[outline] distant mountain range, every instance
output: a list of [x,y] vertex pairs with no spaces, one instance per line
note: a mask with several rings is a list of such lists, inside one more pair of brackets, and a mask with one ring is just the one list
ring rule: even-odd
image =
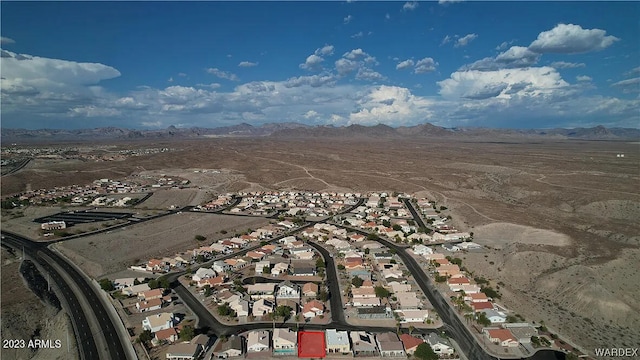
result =
[[213,128],[178,128],[171,126],[165,129],[153,130],[140,130],[111,127],[72,130],[52,129],[29,130],[23,129],[1,129],[1,139],[3,144],[19,142],[95,141],[151,139],[160,140],[217,137],[260,137],[269,136],[277,138],[416,138],[431,137],[444,138],[495,139],[516,138],[606,140],[640,140],[640,129],[628,128],[607,128],[600,126],[589,128],[557,129],[541,129],[535,130],[479,128],[445,128],[427,123],[414,126],[394,128],[383,124],[372,126],[355,125],[343,126],[313,126],[296,123],[271,123],[258,126],[243,123],[238,125]]

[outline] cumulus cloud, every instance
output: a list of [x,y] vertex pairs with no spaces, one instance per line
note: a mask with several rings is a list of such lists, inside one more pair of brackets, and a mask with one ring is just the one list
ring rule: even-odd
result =
[[430,57],[426,57],[416,62],[414,71],[416,74],[420,74],[434,71],[436,67],[437,63],[431,58]]
[[319,115],[319,113],[313,110],[310,110],[303,114],[303,117],[306,119],[310,119],[317,118]]
[[365,52],[360,48],[349,51],[342,56],[345,58],[351,60],[361,60],[369,64],[373,63],[377,64],[376,58],[372,56]]
[[80,106],[69,109],[69,115],[75,117],[112,117],[119,116],[122,114],[119,110],[111,108],[101,108],[94,105],[89,105],[85,106]]
[[511,99],[515,97],[531,97],[557,95],[563,95],[569,87],[568,83],[562,79],[556,69],[549,67],[531,67],[533,68],[505,69],[490,71],[467,70],[454,72],[449,79],[438,82],[440,89],[439,93],[446,99],[481,99],[494,98]]
[[321,69],[323,65],[321,65],[324,60],[322,57],[314,54],[308,56],[304,63],[299,65],[300,68],[303,69],[311,71],[316,71]]
[[558,69],[575,68],[579,68],[584,67],[587,65],[583,63],[574,63],[562,61],[558,61],[550,64],[550,66]]
[[254,67],[258,65],[258,63],[257,62],[243,61],[238,64],[239,67]]
[[349,24],[353,18],[353,16],[351,15],[349,15],[343,19],[343,23],[345,24]]
[[474,33],[470,33],[472,34],[468,34],[463,37],[459,38],[458,39],[454,45],[454,47],[462,47],[466,46],[472,41],[478,37],[478,35]]
[[0,36],[0,45],[4,45],[13,44],[16,42],[12,39],[7,37]]
[[356,70],[359,66],[358,62],[351,60],[343,58],[341,58],[335,62],[335,66],[336,70],[340,76],[345,76],[352,72]]
[[318,87],[327,85],[330,86],[335,84],[337,80],[335,76],[331,74],[326,74],[322,75],[317,75],[294,77],[290,78],[284,82],[284,85],[289,88],[294,87],[298,87],[306,85],[313,87]]
[[416,9],[419,5],[417,1],[415,1],[405,2],[402,8],[403,10],[408,11],[412,11]]
[[361,99],[358,101],[359,109],[349,115],[349,123],[355,124],[372,125],[379,123],[398,125],[421,121],[430,117],[431,113],[429,107],[432,102],[424,98],[412,94],[410,90],[402,87],[381,85],[373,88]]
[[321,56],[328,56],[333,55],[334,51],[334,46],[332,45],[326,45],[321,48],[318,48],[315,52],[316,55]]
[[397,64],[396,67],[397,70],[403,70],[412,68],[414,65],[414,61],[410,59],[408,59]]
[[597,29],[583,29],[581,26],[572,24],[559,24],[551,30],[541,32],[536,40],[532,42],[528,49],[538,53],[561,53],[570,54],[583,53],[603,50],[619,40],[616,36],[607,36],[605,30]]
[[372,82],[385,80],[387,78],[385,77],[379,73],[369,68],[365,67],[361,67],[358,71],[356,75],[356,79],[361,80],[372,81]]
[[217,68],[208,68],[207,70],[206,68],[206,72],[215,76],[222,79],[225,79],[233,81],[239,81],[240,79],[235,74],[228,72],[223,71]]
[[631,70],[624,74],[627,76],[630,76],[638,74],[640,74],[640,67],[637,67]]
[[529,67],[537,64],[541,56],[541,55],[530,51],[528,48],[519,46],[512,46],[510,49],[499,54],[494,58],[485,58],[468,65],[462,67],[463,70],[475,70],[488,71],[506,68],[518,68]]

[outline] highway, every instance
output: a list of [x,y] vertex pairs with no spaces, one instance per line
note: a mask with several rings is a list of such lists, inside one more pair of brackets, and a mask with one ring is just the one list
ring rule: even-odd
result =
[[[75,326],[76,337],[80,353],[82,359],[92,360],[101,358],[110,359],[128,359],[117,331],[101,301],[100,296],[87,280],[70,264],[55,252],[47,248],[45,244],[34,242],[27,238],[11,233],[2,231],[2,242],[13,247],[18,251],[24,250],[29,256],[47,272],[58,286],[64,298],[62,302],[67,302],[69,308],[67,310]],[[82,300],[78,299],[77,294],[72,289],[72,285],[66,282],[63,275],[56,268],[61,269],[80,291],[85,298],[93,313],[89,316],[82,311]],[[94,315],[100,331],[92,331],[89,321]],[[104,337],[97,342],[104,344],[106,348],[98,348],[95,339],[99,337]]]

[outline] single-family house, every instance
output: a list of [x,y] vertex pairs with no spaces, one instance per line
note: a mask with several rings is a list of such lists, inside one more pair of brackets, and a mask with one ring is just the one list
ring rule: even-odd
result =
[[448,340],[443,338],[436,333],[430,333],[426,340],[429,344],[434,352],[441,357],[446,356],[450,356],[454,354],[454,349],[451,344]]
[[361,331],[350,331],[350,337],[351,339],[353,356],[358,357],[372,357],[378,355],[377,349],[376,342],[373,334],[367,332]]
[[400,312],[402,320],[400,321],[403,323],[422,323],[426,321],[428,317],[428,310],[402,310]]
[[319,286],[317,284],[311,282],[305,283],[302,288],[302,292],[303,296],[309,297],[313,297],[317,296],[319,290]]
[[392,332],[377,333],[376,340],[381,357],[405,357],[407,356],[404,350],[404,347],[397,334]]
[[273,312],[274,307],[274,303],[271,301],[263,298],[258,300],[253,303],[252,314],[255,317],[259,317],[267,315],[269,313]]
[[209,268],[201,267],[196,272],[192,277],[192,280],[198,282],[203,279],[215,277],[217,275],[215,271]]
[[278,299],[300,299],[300,286],[289,281],[286,281],[279,284],[277,288],[276,297]]
[[375,291],[373,288],[366,287],[361,287],[359,288],[352,288],[351,290],[352,296],[354,300],[359,299],[372,298],[376,298]]
[[270,261],[266,260],[265,261],[261,261],[256,263],[255,266],[255,274],[258,275],[265,275],[270,274],[270,271],[266,274],[263,274],[265,268],[269,268],[269,271],[271,266]]
[[192,342],[186,343],[173,344],[168,347],[166,351],[166,360],[195,360],[200,355],[203,350],[203,346],[199,344]]
[[411,310],[420,308],[422,305],[421,301],[417,297],[416,292],[402,292],[393,294],[396,296],[398,304],[398,308],[402,310]]
[[232,268],[233,267],[229,264],[224,262],[225,261],[218,260],[220,261],[215,261],[212,267],[214,271],[215,271],[218,273],[226,272],[231,270]]
[[265,330],[253,330],[248,333],[247,338],[247,353],[256,353],[269,351],[270,346],[269,345],[269,331]]
[[175,319],[173,313],[162,313],[149,316],[142,320],[142,326],[145,330],[149,330],[152,332],[156,332],[162,330],[171,328],[175,326]]
[[515,337],[510,330],[506,329],[494,328],[490,329],[486,327],[483,332],[491,342],[504,347],[518,347],[519,344]]
[[366,298],[352,299],[351,305],[355,307],[367,307],[380,306],[381,303],[379,298],[375,297],[373,298]]
[[479,302],[488,302],[489,300],[485,293],[481,293],[483,292],[475,293],[467,293],[465,292],[464,300],[472,303]]
[[167,342],[172,343],[178,340],[179,337],[176,328],[172,328],[161,330],[155,332],[154,337],[155,342]]
[[141,301],[136,303],[136,308],[137,308],[139,312],[145,312],[150,311],[157,310],[161,309],[162,305],[163,302],[161,298],[159,299],[155,298],[147,301]]
[[276,328],[273,332],[273,350],[275,355],[297,355],[297,332],[292,330],[288,328]]
[[383,319],[392,317],[390,309],[382,306],[374,306],[372,307],[361,307],[357,308],[357,317],[363,319]]
[[484,310],[493,309],[493,304],[490,302],[476,302],[470,304],[473,309],[476,313]]
[[338,331],[335,329],[327,329],[325,333],[326,351],[327,354],[347,354],[351,352],[351,348],[347,331]]
[[214,350],[213,353],[215,359],[225,359],[237,357],[241,356],[243,353],[243,339],[241,336],[233,335],[225,341],[220,341]]
[[303,316],[306,318],[313,318],[317,316],[320,316],[324,314],[325,307],[323,303],[317,300],[312,300],[304,305],[302,311]]
[[240,318],[245,317],[249,315],[249,301],[244,299],[237,299],[229,304],[229,305],[235,312],[237,317]]
[[404,347],[406,353],[410,355],[412,355],[415,351],[418,346],[425,342],[421,339],[416,337],[414,337],[408,334],[400,334],[400,339]]
[[277,283],[258,283],[252,284],[247,285],[247,294],[249,294],[252,300],[263,299],[261,298],[272,300],[274,299],[274,294]]
[[270,349],[270,335],[269,331],[265,330],[253,330],[248,333],[247,340],[247,353],[252,353],[265,352]]
[[147,291],[151,290],[148,284],[146,283],[142,283],[144,284],[135,285],[128,287],[126,287],[122,288],[121,293],[126,296],[131,296],[140,294],[146,291]]
[[161,288],[157,288],[155,289],[149,290],[138,293],[138,299],[142,301],[147,301],[157,299],[162,299],[164,291],[165,290]]
[[487,309],[485,310],[481,310],[481,312],[485,314],[488,320],[490,320],[492,324],[498,324],[505,323],[506,321],[506,314],[503,313],[499,311],[497,311],[493,309]]
[[284,275],[288,274],[289,268],[289,264],[282,262],[280,262],[275,264],[273,268],[271,270],[271,275],[274,276]]

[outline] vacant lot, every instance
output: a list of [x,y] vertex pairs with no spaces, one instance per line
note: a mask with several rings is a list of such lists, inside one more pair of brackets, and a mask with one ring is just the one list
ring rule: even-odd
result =
[[135,207],[145,209],[160,209],[165,210],[173,208],[181,208],[190,205],[198,205],[200,202],[200,198],[199,194],[202,190],[194,189],[169,189],[165,189],[154,191],[152,196]]
[[[98,278],[111,273],[120,272],[132,264],[147,260],[152,257],[161,257],[174,255],[175,253],[200,246],[198,242],[194,240],[195,235],[202,235],[207,237],[206,244],[220,238],[232,235],[237,231],[246,231],[249,227],[254,229],[267,222],[265,219],[223,215],[191,213],[182,213],[168,216],[111,232],[63,242],[56,247],[77,264],[92,277]],[[220,234],[221,230],[229,231],[227,235]]]

